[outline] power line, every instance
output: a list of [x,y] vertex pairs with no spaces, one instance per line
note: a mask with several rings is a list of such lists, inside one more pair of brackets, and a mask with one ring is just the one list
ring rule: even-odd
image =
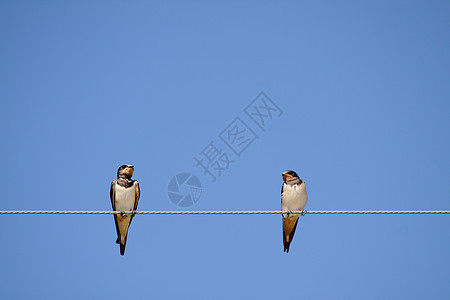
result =
[[[404,210],[400,211],[366,210],[329,211],[309,211],[303,210],[305,211],[136,211],[135,214],[152,215],[230,215],[246,215],[269,214],[281,214],[285,213],[294,214],[372,214],[444,214],[450,214],[450,210]],[[0,211],[0,214],[9,214],[13,215],[22,214],[64,214],[83,215],[122,214],[128,214],[133,212],[127,211],[122,212],[118,211]]]

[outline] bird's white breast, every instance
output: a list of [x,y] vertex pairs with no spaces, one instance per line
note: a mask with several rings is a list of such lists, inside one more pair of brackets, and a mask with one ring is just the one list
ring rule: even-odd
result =
[[284,184],[281,205],[281,210],[286,211],[303,210],[306,204],[307,200],[307,196],[306,187],[303,181],[301,185],[292,185]]
[[116,182],[115,189],[115,206],[117,211],[130,211],[134,209],[135,197],[135,189],[134,185],[128,188],[123,187],[119,185]]

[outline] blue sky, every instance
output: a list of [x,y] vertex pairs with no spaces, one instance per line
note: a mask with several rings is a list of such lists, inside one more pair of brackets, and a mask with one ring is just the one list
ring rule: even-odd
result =
[[[138,210],[279,210],[282,171],[293,168],[306,183],[309,197],[306,210],[442,210],[450,208],[450,140],[450,3],[446,1],[263,1],[228,2],[208,1],[177,2],[117,1],[2,1],[0,5],[0,130],[3,170],[0,174],[1,210],[110,210],[109,187],[121,163],[132,163],[142,190]],[[447,299],[450,292],[450,219],[447,215],[393,216],[306,215],[300,221],[289,255],[283,252],[280,215],[233,216],[136,216],[131,226],[124,258],[119,254],[112,215],[4,215],[0,217],[3,236],[1,284],[3,296],[8,299],[64,299],[123,297],[168,299],[179,298],[218,299],[302,297],[309,299]],[[179,208],[168,199],[167,188],[172,176],[185,172],[195,175],[202,184],[202,196],[194,206]],[[211,142],[233,161],[213,182],[194,161]],[[238,157],[219,137],[238,116],[257,137]],[[263,131],[245,112],[246,107],[263,91],[281,110],[267,121]]]

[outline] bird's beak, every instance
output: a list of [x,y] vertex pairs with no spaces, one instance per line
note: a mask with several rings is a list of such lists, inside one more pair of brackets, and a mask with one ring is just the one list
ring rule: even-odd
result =
[[134,167],[130,165],[131,166],[127,166],[123,172],[125,174],[126,174],[131,177],[133,175]]

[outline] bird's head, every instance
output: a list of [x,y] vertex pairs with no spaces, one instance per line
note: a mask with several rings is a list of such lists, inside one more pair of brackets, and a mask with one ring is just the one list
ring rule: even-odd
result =
[[291,170],[288,170],[282,173],[283,180],[284,182],[295,179],[299,178],[299,177],[296,172],[295,172]]
[[134,169],[134,167],[135,166],[126,164],[121,166],[120,166],[117,172],[117,176],[118,178],[123,177],[125,177],[129,179],[132,177]]

